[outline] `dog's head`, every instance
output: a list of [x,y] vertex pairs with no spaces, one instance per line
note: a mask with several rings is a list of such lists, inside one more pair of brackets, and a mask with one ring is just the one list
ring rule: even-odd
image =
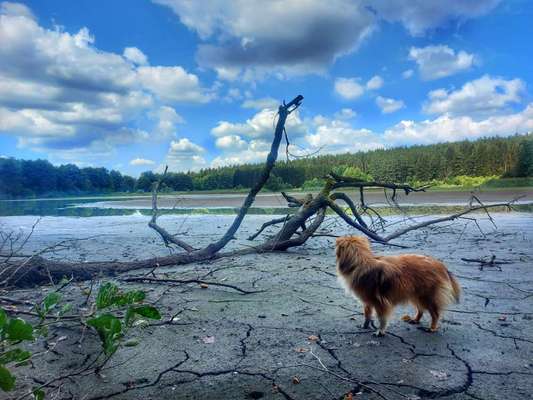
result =
[[367,258],[371,253],[369,240],[363,236],[346,236],[337,238],[336,243],[336,255],[338,268],[343,272],[348,272],[352,270],[365,258]]

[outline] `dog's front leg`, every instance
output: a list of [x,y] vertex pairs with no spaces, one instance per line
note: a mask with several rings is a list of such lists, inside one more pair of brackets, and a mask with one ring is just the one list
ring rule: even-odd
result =
[[363,326],[364,329],[369,329],[372,324],[373,326],[372,320],[372,316],[373,310],[371,305],[365,304],[364,307],[364,314],[365,320]]

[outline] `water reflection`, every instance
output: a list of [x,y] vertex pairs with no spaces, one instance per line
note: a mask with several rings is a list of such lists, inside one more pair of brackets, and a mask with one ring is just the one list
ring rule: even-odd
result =
[[[0,216],[21,216],[25,215],[42,216],[90,217],[99,216],[108,216],[151,215],[151,210],[146,208],[135,209],[135,208],[91,207],[84,204],[95,203],[94,199],[41,199],[37,200],[6,200],[0,201]],[[234,214],[238,212],[238,208],[230,207],[204,208],[187,208],[182,207],[170,209],[160,209],[158,214],[162,215],[169,214],[173,215],[190,214],[218,214]],[[267,214],[283,214],[295,211],[288,208],[251,208],[249,213],[258,215]],[[106,199],[106,202],[113,201],[123,201],[124,197],[120,199]]]

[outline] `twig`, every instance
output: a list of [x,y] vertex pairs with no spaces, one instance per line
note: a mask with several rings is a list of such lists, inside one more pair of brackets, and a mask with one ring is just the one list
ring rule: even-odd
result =
[[249,291],[238,287],[234,285],[215,282],[207,281],[196,279],[188,279],[184,280],[174,279],[160,279],[144,277],[133,277],[129,278],[124,278],[120,280],[127,282],[155,283],[166,283],[187,284],[191,284],[195,283],[198,284],[202,284],[210,286],[217,286],[230,288],[239,292],[245,295],[264,292],[263,290],[257,291]]

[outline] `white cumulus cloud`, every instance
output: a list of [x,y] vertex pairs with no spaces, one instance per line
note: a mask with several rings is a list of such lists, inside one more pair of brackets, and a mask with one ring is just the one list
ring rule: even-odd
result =
[[409,52],[409,59],[417,63],[422,80],[433,80],[449,76],[470,69],[474,64],[475,59],[474,55],[466,52],[462,50],[457,52],[453,49],[444,45],[435,46],[431,45],[422,48],[412,47]]
[[386,114],[391,113],[393,113],[405,107],[404,101],[400,100],[396,100],[391,98],[387,98],[380,96],[379,95],[376,99],[376,103],[379,108],[380,108],[382,113]]
[[[33,150],[46,152],[56,160],[66,156],[65,161],[76,159],[82,161],[83,156],[94,158],[112,155],[115,146],[164,137],[173,130],[172,125],[180,122],[177,117],[169,113],[161,114],[168,103],[204,103],[213,97],[208,90],[204,89],[197,76],[188,72],[179,66],[149,66],[146,56],[136,47],[127,47],[122,55],[96,48],[96,40],[86,27],[74,33],[66,32],[60,26],[50,29],[40,26],[29,8],[23,4],[4,2],[0,4],[0,100],[0,133],[17,136],[19,147],[28,147]],[[162,118],[154,118],[158,125],[146,129],[155,134],[150,136],[144,129],[137,128],[138,121],[154,113],[160,113]]]
[[137,158],[130,160],[129,164],[133,166],[148,166],[153,165],[156,163],[152,160],[151,160],[143,158]]
[[146,65],[148,64],[148,60],[146,55],[139,49],[135,47],[126,47],[124,50],[123,55],[125,58],[134,63],[140,65]]
[[388,145],[411,144],[427,144],[467,139],[471,140],[486,136],[508,136],[517,133],[533,132],[533,103],[530,103],[525,109],[519,112],[502,115],[492,116],[480,119],[475,119],[470,116],[460,116],[442,115],[432,120],[416,121],[408,120],[404,120],[384,132],[384,138]]
[[448,113],[453,115],[502,113],[509,105],[521,102],[522,96],[525,92],[525,83],[520,79],[512,79],[508,80],[501,78],[485,75],[480,78],[466,83],[459,89],[455,90],[437,89],[428,93],[428,100],[424,106],[424,112],[431,114],[441,114]]
[[383,86],[384,82],[383,78],[381,76],[377,75],[374,75],[366,84],[366,88],[369,90],[375,90],[379,89]]
[[358,78],[341,78],[336,78],[334,85],[334,89],[337,94],[343,98],[349,100],[353,100],[358,98],[363,95],[365,90],[364,86],[360,84]]

